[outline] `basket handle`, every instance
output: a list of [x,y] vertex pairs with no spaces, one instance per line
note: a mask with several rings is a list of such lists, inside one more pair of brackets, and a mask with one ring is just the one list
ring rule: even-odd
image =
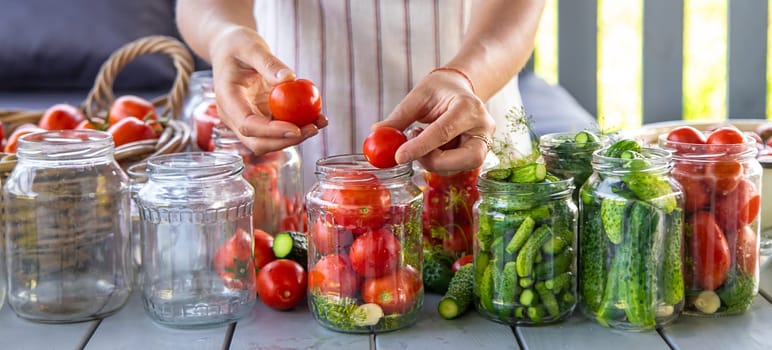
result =
[[172,87],[169,93],[158,97],[151,102],[157,107],[162,106],[161,115],[171,120],[180,114],[183,101],[187,93],[189,77],[193,67],[193,59],[185,45],[173,37],[157,35],[141,38],[126,44],[114,52],[110,56],[101,66],[93,86],[81,107],[89,118],[97,118],[100,111],[108,111],[115,99],[113,91],[113,85],[116,77],[123,67],[137,57],[145,54],[162,53],[169,55],[172,59],[177,73]]

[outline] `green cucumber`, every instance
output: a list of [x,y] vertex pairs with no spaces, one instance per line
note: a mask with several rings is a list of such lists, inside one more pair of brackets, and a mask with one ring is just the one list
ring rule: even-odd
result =
[[532,232],[536,222],[531,216],[527,216],[517,229],[512,239],[508,243],[506,247],[506,253],[513,254],[519,251],[520,249]]
[[578,146],[583,147],[589,143],[596,143],[600,142],[600,138],[593,133],[587,130],[583,130],[579,132],[574,136],[574,141]]
[[495,263],[492,259],[485,268],[483,274],[478,276],[475,281],[476,285],[475,291],[480,301],[480,306],[484,309],[494,313],[495,310],[493,304],[494,289],[493,284],[493,272]]
[[277,234],[274,238],[272,248],[274,254],[277,259],[288,259],[296,261],[307,270],[308,260],[308,237],[303,232],[289,231],[284,231]]
[[516,304],[515,297],[518,291],[518,285],[516,269],[516,264],[513,260],[505,264],[501,274],[501,282],[497,290],[498,297],[501,303],[501,306],[499,310],[499,317],[503,319],[510,317],[512,312],[512,305]]
[[571,278],[573,277],[573,274],[569,271],[562,273],[551,279],[545,280],[545,287],[551,291],[556,294],[559,293],[565,289],[570,289]]
[[607,278],[607,271],[606,267],[607,255],[606,240],[602,228],[602,221],[596,208],[590,207],[595,203],[590,203],[582,212],[582,221],[580,226],[579,245],[579,257],[578,270],[580,294],[588,309],[596,314],[601,305]]
[[623,223],[626,217],[625,212],[627,207],[628,201],[618,200],[611,198],[603,198],[601,201],[600,215],[603,223],[603,228],[609,240],[614,244],[618,244],[622,241]]
[[553,317],[557,317],[560,313],[560,308],[557,300],[554,294],[548,289],[546,287],[544,282],[537,282],[534,287],[534,288],[538,294],[540,299],[545,307],[549,315]]
[[535,183],[540,182],[544,180],[547,174],[546,166],[542,163],[535,163],[535,162],[511,169],[511,173],[508,179],[509,182],[516,183]]
[[533,270],[533,267],[536,256],[539,252],[540,248],[553,234],[551,228],[547,225],[540,225],[533,233],[526,242],[521,250],[518,254],[516,259],[517,265],[517,272],[520,277],[525,277],[530,276]]
[[628,151],[632,151],[640,153],[642,151],[642,147],[637,141],[630,139],[622,139],[615,142],[611,145],[604,151],[604,156],[612,158],[620,158],[623,152]]
[[511,169],[507,168],[499,168],[497,169],[492,169],[486,172],[486,177],[493,180],[504,181],[506,181],[510,176],[512,172]]
[[451,268],[453,261],[450,257],[441,253],[424,252],[424,257],[422,273],[423,284],[427,291],[443,294],[447,291],[454,274]]
[[683,219],[683,214],[682,210],[678,209],[670,213],[668,217],[668,225],[667,236],[665,239],[665,254],[662,267],[663,281],[662,280],[663,296],[664,302],[669,305],[675,305],[681,302],[684,298],[684,292],[685,288],[683,274],[682,251]]
[[537,264],[534,268],[533,274],[536,279],[541,280],[545,280],[553,278],[569,270],[574,256],[574,252],[573,249],[565,249],[565,250],[551,259]]
[[625,311],[629,322],[642,328],[649,328],[655,325],[656,308],[655,303],[657,263],[653,249],[653,243],[659,224],[660,215],[652,205],[639,201],[632,203],[628,228],[631,239],[630,258],[630,269],[631,273],[627,293],[628,306]]
[[438,304],[438,312],[444,319],[453,319],[463,314],[468,310],[473,298],[474,280],[474,268],[473,264],[468,264],[461,267],[453,276],[448,287],[447,291]]

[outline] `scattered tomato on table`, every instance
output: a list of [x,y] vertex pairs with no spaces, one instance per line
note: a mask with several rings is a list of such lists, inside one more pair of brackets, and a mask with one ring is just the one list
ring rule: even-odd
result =
[[263,303],[272,308],[279,310],[286,310],[291,309],[298,305],[304,298],[307,286],[307,277],[306,272],[300,264],[292,260],[286,259],[278,259],[268,263],[258,272],[257,279],[257,292],[260,299]]

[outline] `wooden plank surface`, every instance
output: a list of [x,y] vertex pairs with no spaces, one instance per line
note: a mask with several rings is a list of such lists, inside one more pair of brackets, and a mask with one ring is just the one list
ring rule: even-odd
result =
[[419,350],[434,349],[519,349],[516,339],[509,326],[493,322],[485,319],[472,310],[456,320],[445,320],[435,311],[441,296],[434,294],[426,294],[424,308],[418,321],[411,327],[401,330],[375,335],[376,349],[415,349]]
[[259,301],[251,314],[237,323],[231,342],[231,350],[254,349],[370,349],[371,343],[370,334],[350,334],[335,332],[325,328],[316,322],[305,304],[293,310],[287,311],[277,311],[269,308]]
[[608,349],[642,350],[669,349],[668,345],[655,331],[647,332],[627,332],[605,328],[581,315],[578,308],[572,317],[564,322],[541,327],[526,327],[520,326],[516,327],[516,332],[526,345],[528,350],[579,349],[603,350]]
[[142,305],[138,292],[134,292],[128,304],[118,313],[103,320],[88,343],[85,349],[140,350],[163,349],[175,349],[208,350],[221,349],[225,343],[228,325],[215,328],[189,330],[175,329],[156,324],[146,314]]
[[0,311],[0,349],[29,350],[45,349],[50,350],[70,350],[80,348],[92,332],[98,321],[69,324],[44,324],[27,321],[16,316],[6,303]]

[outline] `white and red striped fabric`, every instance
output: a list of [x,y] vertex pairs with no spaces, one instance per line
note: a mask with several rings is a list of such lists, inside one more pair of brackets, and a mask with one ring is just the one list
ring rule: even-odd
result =
[[[361,152],[361,145],[372,124],[385,118],[419,80],[433,69],[442,65],[453,57],[460,46],[470,14],[471,0],[256,0],[254,11],[258,30],[278,57],[295,70],[298,77],[310,79],[319,86],[324,101],[324,112],[331,122],[320,134],[303,142],[300,147],[306,188],[315,181],[313,174],[316,160],[329,155]],[[522,104],[515,76],[499,93],[487,102],[489,113],[498,119],[504,116],[508,108]]]

